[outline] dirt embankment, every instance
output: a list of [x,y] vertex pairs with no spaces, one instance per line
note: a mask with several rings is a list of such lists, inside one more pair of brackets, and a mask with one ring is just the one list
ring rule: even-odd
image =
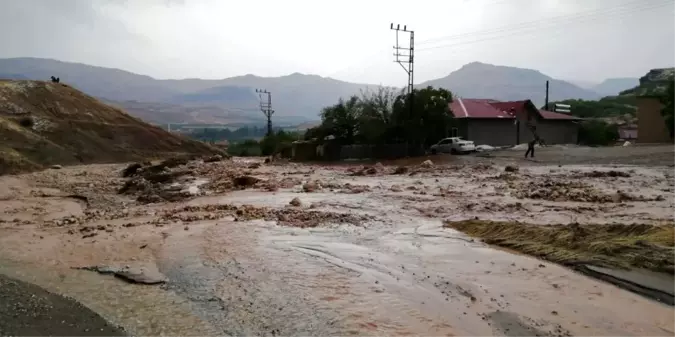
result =
[[56,294],[51,293],[37,286],[0,275],[0,318],[0,335],[7,336],[49,335],[72,336],[126,336],[124,330],[109,324],[97,314],[75,301]]
[[660,224],[594,224],[540,225],[516,222],[471,220],[464,221],[446,221],[444,226],[481,239],[486,243],[510,249],[567,266],[584,273],[632,291],[671,305],[675,304],[672,289],[664,288],[663,283],[671,285],[675,271],[675,224],[671,222]]
[[83,163],[123,162],[169,156],[181,153],[204,154],[219,153],[217,150],[203,143],[185,138],[148,124],[127,114],[121,110],[107,105],[65,84],[50,83],[37,81],[16,81],[0,80],[0,132],[2,139],[0,146],[0,174],[9,174],[40,169],[54,165],[69,165]]

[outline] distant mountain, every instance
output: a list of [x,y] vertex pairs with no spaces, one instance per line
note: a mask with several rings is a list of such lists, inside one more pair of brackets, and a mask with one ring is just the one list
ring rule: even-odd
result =
[[205,106],[218,108],[227,111],[245,111],[254,115],[256,119],[261,115],[256,88],[266,89],[272,93],[273,108],[277,117],[293,117],[300,120],[316,120],[322,108],[337,102],[339,98],[357,94],[369,85],[350,83],[314,75],[306,75],[298,73],[279,77],[261,77],[253,75],[240,76],[219,80],[187,79],[179,80],[162,80],[117,69],[107,68],[40,58],[13,58],[0,60],[0,78],[17,79],[47,80],[52,76],[60,77],[61,81],[96,97],[119,102],[121,106],[127,105],[131,102],[157,103],[156,107],[167,104],[182,105],[195,109]]
[[[274,120],[280,123],[300,123],[319,119],[321,108],[334,104],[341,98],[345,98],[375,86],[371,85],[351,83],[321,76],[296,73],[278,77],[260,77],[252,74],[217,80],[192,79],[170,80],[160,80],[122,70],[37,58],[0,59],[0,78],[42,80],[47,80],[52,76],[60,77],[61,81],[91,95],[126,109],[135,116],[154,123],[257,123],[265,120],[259,109],[259,98],[254,89],[266,89],[272,93]],[[567,82],[554,79],[535,70],[485,64],[474,61],[445,77],[420,84],[444,87],[463,97],[505,100],[531,99],[539,105],[543,104],[545,93],[545,81],[550,80],[550,101],[572,98],[579,99],[597,99],[602,95]]]
[[639,78],[609,78],[598,84],[590,88],[596,92],[603,95],[617,95],[621,92],[639,85]]
[[418,87],[431,86],[445,88],[460,96],[470,98],[486,98],[500,100],[519,100],[530,99],[538,106],[544,105],[545,97],[545,84],[548,79],[550,83],[549,93],[551,101],[558,101],[568,99],[599,99],[601,95],[591,90],[581,88],[568,82],[554,79],[536,70],[487,64],[478,62],[472,62],[451,73],[445,77],[425,82]]

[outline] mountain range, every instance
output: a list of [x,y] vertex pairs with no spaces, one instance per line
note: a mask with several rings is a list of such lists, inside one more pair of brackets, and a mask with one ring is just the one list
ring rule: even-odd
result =
[[[317,119],[322,108],[335,103],[340,98],[345,98],[377,86],[367,84],[351,83],[321,76],[296,73],[279,77],[260,77],[252,74],[216,80],[196,79],[180,79],[162,80],[117,69],[38,58],[0,59],[0,78],[17,79],[47,80],[52,76],[60,77],[61,81],[109,103],[123,108],[133,115],[154,123],[202,123],[241,124],[262,122],[265,118],[259,109],[259,98],[254,89],[266,89],[272,93],[275,124],[294,124]],[[539,105],[545,101],[545,82],[550,82],[550,101],[574,98],[579,99],[597,99],[609,93],[580,87],[570,82],[554,79],[536,70],[494,65],[477,62],[468,64],[444,77],[419,84],[417,87],[435,86],[445,88],[462,97],[507,100],[530,99]],[[633,87],[629,85],[613,93]]]

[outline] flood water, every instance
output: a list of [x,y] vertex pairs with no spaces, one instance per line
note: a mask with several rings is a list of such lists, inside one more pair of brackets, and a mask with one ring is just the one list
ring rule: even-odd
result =
[[[247,190],[194,198],[179,205],[241,204],[285,209],[293,198],[300,197],[304,210],[370,215],[372,219],[361,224],[324,223],[314,228],[281,227],[274,221],[241,221],[232,217],[125,232],[128,240],[140,240],[141,235],[155,235],[139,260],[151,260],[170,281],[161,287],[125,284],[114,278],[83,271],[64,271],[56,265],[53,272],[40,266],[0,263],[1,272],[76,298],[106,318],[129,329],[132,334],[239,335],[487,335],[673,335],[674,309],[554,264],[492,248],[461,233],[442,227],[442,219],[474,217],[531,221],[534,213],[541,224],[570,221],[610,222],[619,219],[659,216],[673,210],[661,203],[646,204],[653,212],[608,207],[605,213],[573,211],[577,203],[557,203],[554,209],[549,201],[525,202],[524,208],[511,211],[501,209],[485,210],[484,205],[506,205],[517,201],[511,194],[497,195],[498,187],[479,179],[468,179],[462,171],[416,176],[352,177],[345,174],[336,175],[333,168],[313,168],[311,174],[298,174],[302,181],[321,180],[343,186],[303,194],[301,185],[272,192]],[[74,257],[67,258],[96,261],[99,247],[121,245],[123,233],[113,239],[102,237],[84,248],[94,258]],[[20,248],[31,254],[43,254],[50,237],[46,237],[39,248]],[[345,184],[369,186],[365,192],[349,193]],[[542,174],[559,168],[528,168],[530,174]],[[200,180],[192,189],[202,189],[206,180]],[[604,188],[611,189],[623,183],[617,180]],[[109,255],[120,254],[121,249],[110,248]],[[479,201],[481,206],[463,207]],[[135,257],[129,257],[125,262],[133,264]]]

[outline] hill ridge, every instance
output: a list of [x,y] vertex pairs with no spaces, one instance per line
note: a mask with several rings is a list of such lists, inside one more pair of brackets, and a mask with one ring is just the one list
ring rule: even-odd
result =
[[144,160],[150,157],[161,157],[182,154],[207,155],[219,152],[206,144],[177,135],[146,123],[117,108],[110,106],[67,85],[38,81],[16,81],[0,80],[0,170],[0,174],[13,173],[44,168],[56,164],[63,165]]

